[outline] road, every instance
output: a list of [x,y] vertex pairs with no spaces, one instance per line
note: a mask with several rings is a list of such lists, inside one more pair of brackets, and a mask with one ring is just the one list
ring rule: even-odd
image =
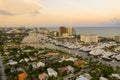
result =
[[5,70],[4,67],[2,60],[1,54],[0,56],[0,69],[1,79],[0,80],[7,80],[7,78],[4,71]]

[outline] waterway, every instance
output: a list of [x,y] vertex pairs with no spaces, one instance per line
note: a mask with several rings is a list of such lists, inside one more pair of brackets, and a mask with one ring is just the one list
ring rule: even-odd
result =
[[[36,38],[34,37],[35,40],[33,41],[33,39],[31,40],[31,38],[29,38],[29,36],[28,37],[25,37],[25,40],[24,39],[22,43],[24,43],[24,44],[21,45],[29,45],[29,46],[34,46],[35,48],[42,47],[42,48],[45,48],[46,47],[46,48],[50,48],[50,49],[58,49],[58,50],[64,51],[70,53],[70,54],[75,54],[75,53],[78,53],[79,56],[82,56],[83,58],[92,58],[95,61],[97,60],[105,64],[110,65],[115,68],[116,66],[120,66],[120,61],[116,61],[115,59],[114,61],[107,61],[99,58],[94,58],[94,57],[88,55],[88,53],[87,52],[83,52],[78,50],[72,50],[67,48],[65,48],[61,46],[56,46],[57,45],[51,44],[51,43],[46,43],[46,42],[44,44],[38,43],[38,41],[37,40],[39,39],[37,37]],[[25,40],[29,40],[30,42],[32,42],[32,41],[35,43],[28,43],[28,44],[26,44],[24,43]],[[36,42],[35,42],[36,41]]]

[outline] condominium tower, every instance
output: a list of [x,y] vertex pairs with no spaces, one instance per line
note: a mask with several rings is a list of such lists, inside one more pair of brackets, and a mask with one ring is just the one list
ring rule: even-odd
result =
[[80,41],[82,41],[86,43],[98,42],[98,35],[94,34],[81,34],[80,37]]
[[118,36],[115,36],[115,40],[116,42],[120,42],[120,35],[116,35]]

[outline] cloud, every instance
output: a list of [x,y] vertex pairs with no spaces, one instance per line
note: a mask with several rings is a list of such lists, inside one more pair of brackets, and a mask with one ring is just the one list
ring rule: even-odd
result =
[[34,11],[30,13],[34,16],[41,14],[40,13],[40,11],[38,10],[34,10]]
[[22,15],[26,14],[24,15],[28,14],[35,15],[39,14],[39,10],[40,11],[42,7],[41,3],[37,0],[0,0],[1,3],[2,1],[2,6],[0,6],[0,11],[1,9],[0,13],[6,15],[14,15],[12,13],[16,14],[17,15]]
[[2,15],[13,16],[14,14],[4,10],[0,10],[0,14]]
[[114,24],[120,24],[120,19],[115,18],[110,21],[111,22]]

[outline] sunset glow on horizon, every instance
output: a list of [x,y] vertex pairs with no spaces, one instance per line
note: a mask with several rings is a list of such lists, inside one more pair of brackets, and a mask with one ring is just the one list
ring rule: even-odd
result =
[[119,21],[120,21],[120,0],[0,0],[0,26],[8,26],[13,25],[18,26],[36,25],[64,25],[62,24],[71,25],[89,24],[98,24],[105,23],[110,21],[111,23],[111,20],[116,19]]

